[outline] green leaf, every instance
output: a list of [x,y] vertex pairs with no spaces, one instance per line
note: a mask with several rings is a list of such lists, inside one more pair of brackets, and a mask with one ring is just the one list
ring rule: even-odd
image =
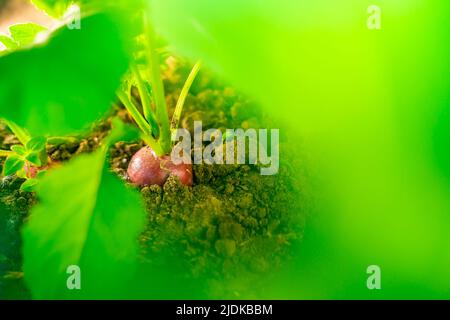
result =
[[21,169],[16,172],[17,177],[24,179],[25,179],[29,178],[27,176],[27,174],[25,170],[23,166]]
[[[81,13],[88,15],[93,12],[103,12],[118,7],[122,9],[127,9],[130,8],[132,13],[139,10],[137,6],[141,6],[142,0],[117,0],[113,1],[95,0],[31,0],[35,5],[37,7],[45,12],[52,17],[59,19],[64,18],[70,6],[74,4],[78,5],[81,9]],[[129,17],[129,14],[124,13],[123,10],[121,12],[125,17]]]
[[6,48],[6,49],[10,50],[14,50],[18,48],[20,46],[14,40],[7,36],[2,34],[0,34],[0,43],[2,43]]
[[[34,192],[40,180],[45,176],[47,172],[46,170],[38,171],[36,175],[36,178],[32,178],[28,179],[24,170],[19,170],[17,174],[18,174],[19,177],[23,178],[27,179],[27,180],[22,184],[20,189],[27,192]],[[19,172],[23,171],[23,175],[21,172],[19,176]]]
[[45,149],[47,140],[45,137],[34,137],[27,142],[26,146],[27,150],[34,152],[39,152]]
[[[291,166],[296,169],[307,168],[322,180],[313,189],[326,194],[314,209],[323,219],[311,219],[307,234],[293,272],[283,275],[285,288],[307,286],[314,288],[315,294],[292,295],[303,298],[318,295],[327,298],[366,298],[370,296],[356,290],[343,290],[342,278],[348,283],[358,283],[358,277],[354,272],[368,256],[376,254],[385,266],[400,275],[392,278],[391,290],[381,292],[382,297],[420,297],[423,292],[411,293],[409,289],[413,281],[416,287],[429,287],[428,295],[439,297],[448,296],[450,256],[448,243],[450,202],[449,172],[438,168],[435,142],[440,141],[445,150],[449,150],[449,131],[434,131],[449,113],[448,87],[450,75],[448,29],[441,27],[446,20],[441,13],[448,9],[448,1],[423,1],[418,9],[415,1],[402,1],[402,6],[395,5],[393,1],[385,1],[382,8],[389,10],[389,28],[383,28],[382,34],[370,32],[362,23],[365,17],[356,1],[230,0],[226,1],[182,0],[153,0],[156,25],[180,53],[203,61],[208,66],[220,72],[239,89],[261,102],[270,118],[284,120],[284,134],[289,150],[285,155],[292,159],[315,159]],[[323,268],[333,268],[324,287]],[[345,247],[351,254],[334,255],[334,251]],[[418,266],[409,268],[408,275],[401,276],[405,266]],[[420,70],[411,70],[411,65],[420,65]],[[440,252],[430,260],[430,252]],[[389,73],[389,80],[380,76]],[[409,26],[408,32],[404,32],[403,26]],[[284,288],[281,282],[276,288]]]
[[63,16],[67,9],[74,1],[72,0],[32,0],[32,3],[37,7],[44,11],[49,15],[55,18],[59,18]]
[[36,152],[32,152],[26,156],[26,160],[27,160],[33,164],[38,167],[40,167],[42,164],[40,157],[40,153]]
[[20,142],[22,145],[26,146],[27,143],[31,138],[26,129],[22,128],[12,121],[4,119],[3,120],[3,121],[9,128],[16,137]]
[[46,27],[33,23],[21,23],[23,24],[18,24],[10,26],[9,29],[11,36],[0,34],[0,42],[5,46],[8,51],[13,51],[21,47],[31,45],[35,41],[36,37],[40,32],[48,30]]
[[86,128],[88,124],[103,115],[115,99],[115,92],[120,82],[121,77],[127,69],[127,55],[122,45],[121,34],[118,28],[118,20],[105,14],[85,18],[81,30],[70,30],[63,27],[46,46],[33,48],[25,51],[17,51],[0,58],[0,114],[7,119],[14,121],[19,125],[28,129],[32,136],[63,135],[73,133]]
[[10,26],[9,30],[12,38],[20,47],[29,45],[33,43],[37,35],[41,32],[48,30],[46,27],[33,23],[24,23],[22,24],[18,24]]
[[42,179],[47,173],[47,170],[41,170],[36,174],[36,178],[38,179]]
[[15,145],[11,147],[11,150],[15,152],[16,153],[21,156],[25,156],[27,152],[26,148],[21,145]]
[[19,155],[12,155],[7,158],[3,167],[3,174],[4,176],[8,176],[14,174],[18,171],[24,166],[24,162]]
[[27,192],[31,192],[35,191],[35,189],[39,181],[37,180],[39,179],[28,179],[21,185],[20,189]]
[[[62,167],[49,171],[42,179],[36,189],[40,203],[32,210],[30,219],[23,232],[24,249],[23,250],[25,279],[35,299],[93,299],[124,298],[133,293],[127,289],[138,265],[137,259],[138,251],[138,237],[144,228],[146,215],[141,197],[137,191],[129,188],[105,167],[107,144],[101,149],[89,155],[81,155]],[[69,276],[66,272],[67,267],[77,265],[81,271],[81,290],[67,290],[67,280]],[[127,133],[115,124],[112,135],[118,139],[121,133]]]

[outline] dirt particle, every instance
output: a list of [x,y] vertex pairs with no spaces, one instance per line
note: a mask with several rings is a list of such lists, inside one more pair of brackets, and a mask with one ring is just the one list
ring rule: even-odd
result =
[[236,242],[233,240],[227,239],[223,239],[225,240],[217,240],[215,244],[215,247],[218,253],[225,256],[230,257],[234,255],[236,251]]

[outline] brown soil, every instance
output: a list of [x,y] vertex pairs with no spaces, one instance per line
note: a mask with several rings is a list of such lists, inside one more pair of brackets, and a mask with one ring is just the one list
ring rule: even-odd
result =
[[[194,165],[194,187],[182,186],[175,177],[170,177],[163,187],[151,186],[142,188],[141,193],[148,209],[148,225],[141,237],[143,262],[153,264],[162,253],[183,259],[189,267],[184,271],[186,277],[206,279],[210,297],[233,296],[237,298],[242,294],[252,294],[252,288],[243,284],[254,276],[269,273],[284,264],[292,254],[292,247],[301,240],[310,201],[307,190],[308,178],[306,173],[299,172],[298,168],[305,167],[300,159],[289,159],[289,149],[295,147],[281,140],[282,160],[279,174],[272,176],[260,176],[258,166],[246,165]],[[204,128],[269,128],[273,126],[258,106],[230,87],[220,83],[208,72],[202,71],[195,82],[186,102],[181,125],[192,132],[194,120],[202,120]],[[22,180],[12,177],[4,178],[0,189],[0,230],[8,230],[0,236],[0,292],[17,290],[19,297],[28,298],[20,280],[21,276],[20,237],[19,230],[35,200],[33,195],[19,190]],[[48,156],[56,161],[66,161],[78,154],[95,150],[112,127],[109,119],[95,124],[91,133],[72,142],[55,146],[48,146]],[[164,75],[169,115],[173,110],[184,80],[191,69],[188,64],[169,57]],[[143,146],[142,142],[127,144],[119,142],[110,150],[110,168],[125,180],[128,163],[134,153]],[[19,142],[4,127],[0,126],[0,149],[8,149]],[[114,106],[112,113],[131,123],[131,119],[121,106]],[[225,287],[222,281],[228,281]]]

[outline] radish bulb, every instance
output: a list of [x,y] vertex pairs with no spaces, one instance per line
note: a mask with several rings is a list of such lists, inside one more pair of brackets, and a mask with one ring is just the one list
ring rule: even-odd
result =
[[147,146],[140,149],[132,158],[129,164],[127,172],[130,181],[134,184],[140,186],[157,185],[162,186],[171,174],[177,176],[182,184],[188,186],[192,186],[193,182],[193,175],[192,164],[179,164],[177,165],[172,162],[171,157],[167,155],[160,157],[156,155],[152,148]]

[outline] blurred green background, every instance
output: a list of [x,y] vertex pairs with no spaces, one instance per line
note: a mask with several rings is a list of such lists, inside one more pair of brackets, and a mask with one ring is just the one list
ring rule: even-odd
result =
[[[196,58],[200,57],[234,84],[256,97],[274,117],[282,121],[290,142],[304,141],[302,151],[310,155],[313,171],[318,181],[315,191],[317,206],[295,261],[273,284],[266,298],[450,298],[450,182],[449,23],[450,3],[445,0],[383,0],[371,1],[355,0],[341,1],[319,0],[310,1],[280,0],[256,1],[154,0],[153,12],[158,30],[183,54]],[[366,268],[372,264],[381,266],[383,289],[370,291],[366,286]],[[381,30],[369,30],[366,24],[368,17],[367,8],[374,3],[381,8]]]

